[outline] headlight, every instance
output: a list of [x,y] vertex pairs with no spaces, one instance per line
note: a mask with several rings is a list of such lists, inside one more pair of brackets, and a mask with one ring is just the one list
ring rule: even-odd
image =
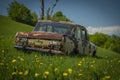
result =
[[23,42],[26,42],[27,40],[27,38],[21,38],[22,43]]
[[16,44],[21,46],[26,45],[27,45],[27,38],[16,37]]

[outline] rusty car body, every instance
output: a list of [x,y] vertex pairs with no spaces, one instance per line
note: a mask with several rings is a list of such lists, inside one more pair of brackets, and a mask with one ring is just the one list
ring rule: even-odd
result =
[[48,21],[44,20],[42,21],[38,21],[38,22],[32,32],[17,32],[15,38],[15,45],[14,47],[18,49],[31,50],[46,52],[50,53],[63,54],[71,55],[72,54],[86,55],[90,55],[94,56],[96,52],[96,47],[93,43],[89,42],[89,39],[87,31],[85,27],[83,26],[68,22],[62,22]]

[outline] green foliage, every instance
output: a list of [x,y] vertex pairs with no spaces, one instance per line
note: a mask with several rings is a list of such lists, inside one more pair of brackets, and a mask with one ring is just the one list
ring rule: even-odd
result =
[[95,33],[95,34],[91,36],[90,40],[97,45],[101,47],[104,45],[108,38],[108,36],[102,33]]
[[105,34],[101,33],[95,33],[95,34],[90,36],[90,41],[96,44],[96,45],[110,50],[120,53],[120,48],[119,50],[120,46],[120,37],[113,35],[114,36],[109,36]]
[[54,13],[53,17],[52,15],[52,20],[59,21],[69,21],[71,20],[66,17],[66,15],[65,17],[61,11],[56,11],[58,12]]
[[16,21],[19,22],[20,22],[31,25],[36,25],[33,23],[36,23],[32,20],[35,20],[33,19],[37,17],[32,15],[34,14],[31,14],[31,12],[27,7],[22,4],[18,3],[16,0],[12,0],[14,1],[10,3],[8,9],[7,7],[8,13],[8,14],[11,18],[11,19]]
[[36,13],[34,11],[32,14],[31,12],[32,19],[32,23],[31,23],[33,26],[37,23],[38,19],[38,17]]

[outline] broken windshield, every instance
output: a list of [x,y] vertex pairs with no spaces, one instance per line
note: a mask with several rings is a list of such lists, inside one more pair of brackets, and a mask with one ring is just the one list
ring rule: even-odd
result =
[[37,32],[52,32],[62,34],[70,34],[72,29],[72,25],[59,23],[38,23],[35,28],[34,31]]

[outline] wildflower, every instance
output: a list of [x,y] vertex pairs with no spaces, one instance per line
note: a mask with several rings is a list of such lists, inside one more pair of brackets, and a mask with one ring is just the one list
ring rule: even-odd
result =
[[45,71],[45,75],[47,75],[48,77],[49,73],[48,71],[47,71]]
[[106,80],[107,79],[111,78],[111,76],[105,76]]
[[78,65],[79,66],[81,66],[80,62]]
[[13,59],[12,61],[13,63],[16,62],[16,59]]
[[57,72],[58,70],[58,68],[56,68],[55,67],[54,72]]
[[23,73],[24,72],[19,72],[19,75],[22,75]]
[[16,75],[18,73],[16,72],[12,72],[12,75]]
[[68,73],[64,72],[63,75],[64,77],[68,76]]
[[70,68],[69,67],[68,72],[71,74],[72,73],[72,69]]
[[24,73],[24,75],[28,75],[29,71],[27,69]]
[[78,76],[82,76],[84,74],[80,73],[79,72]]
[[35,77],[38,77],[40,74],[39,73],[35,73]]

